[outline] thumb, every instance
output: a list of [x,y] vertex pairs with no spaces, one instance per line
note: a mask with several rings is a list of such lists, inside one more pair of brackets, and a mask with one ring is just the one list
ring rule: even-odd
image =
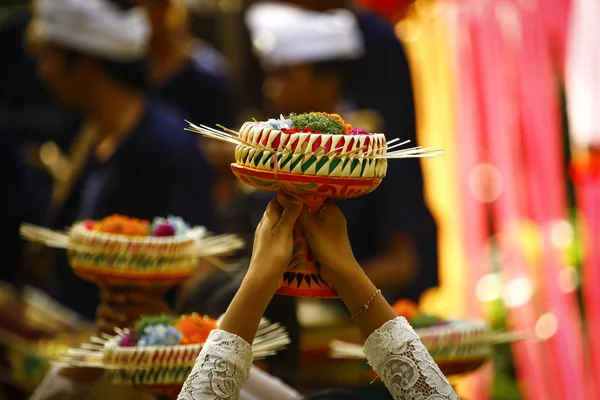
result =
[[281,228],[292,230],[294,225],[298,218],[303,208],[303,205],[301,201],[295,198],[291,198],[287,203],[279,220],[277,225],[283,227]]

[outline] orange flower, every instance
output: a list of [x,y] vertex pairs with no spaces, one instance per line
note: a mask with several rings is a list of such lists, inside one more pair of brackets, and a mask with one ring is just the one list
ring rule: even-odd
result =
[[343,126],[344,134],[349,134],[352,130],[353,128],[351,124],[345,122],[345,120],[338,114],[332,113],[332,114],[321,112],[316,113],[320,114],[337,121]]
[[205,343],[211,331],[217,328],[216,320],[211,318],[194,313],[195,314],[181,316],[180,318],[174,326],[178,330],[182,333],[183,337],[180,343],[183,345],[190,344],[200,344]]
[[393,306],[394,311],[400,316],[404,317],[409,321],[417,315],[419,314],[418,307],[416,303],[411,300],[407,299],[399,299]]
[[149,232],[149,228],[150,222],[116,214],[99,221],[94,227],[94,231],[100,232],[130,236],[147,236]]

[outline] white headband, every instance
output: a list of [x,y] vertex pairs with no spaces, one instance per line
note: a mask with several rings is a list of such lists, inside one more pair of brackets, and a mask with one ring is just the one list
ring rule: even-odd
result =
[[249,28],[254,49],[263,62],[269,64],[294,64],[358,58],[364,54],[364,45],[362,35],[355,15],[347,10],[334,10],[326,13],[310,11],[292,5],[277,3],[257,3],[249,8],[246,17],[246,23]]
[[104,0],[37,0],[34,10],[34,25],[35,33],[44,39],[72,49],[118,61],[135,61],[147,55],[150,36],[150,26],[145,12],[141,8],[136,7],[126,11],[119,9],[116,5]]

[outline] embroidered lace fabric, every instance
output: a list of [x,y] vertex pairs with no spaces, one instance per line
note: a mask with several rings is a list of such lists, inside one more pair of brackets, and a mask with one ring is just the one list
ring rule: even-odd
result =
[[383,381],[395,400],[459,400],[457,395],[412,328],[404,318],[399,317],[388,322],[371,334],[365,343],[364,350],[371,365]]
[[223,399],[238,400],[241,389],[248,377],[253,360],[252,348],[246,341],[236,335],[218,329],[211,332],[196,361],[195,366],[185,382],[177,400],[219,400]]
[[[447,380],[431,357],[415,332],[404,318],[400,317],[388,322],[370,335],[365,344],[364,350],[370,363],[386,385],[395,400],[458,400],[457,396]],[[221,330],[212,331],[179,395],[177,400],[239,400],[240,390],[248,378],[253,359],[252,347],[240,337]]]

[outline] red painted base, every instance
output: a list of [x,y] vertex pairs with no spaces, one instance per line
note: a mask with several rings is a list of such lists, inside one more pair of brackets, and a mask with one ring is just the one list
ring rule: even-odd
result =
[[161,273],[155,274],[133,273],[110,272],[105,269],[77,266],[72,266],[73,270],[80,278],[101,285],[122,285],[147,286],[151,286],[170,287],[180,283],[188,279],[192,275],[188,271],[180,273]]

